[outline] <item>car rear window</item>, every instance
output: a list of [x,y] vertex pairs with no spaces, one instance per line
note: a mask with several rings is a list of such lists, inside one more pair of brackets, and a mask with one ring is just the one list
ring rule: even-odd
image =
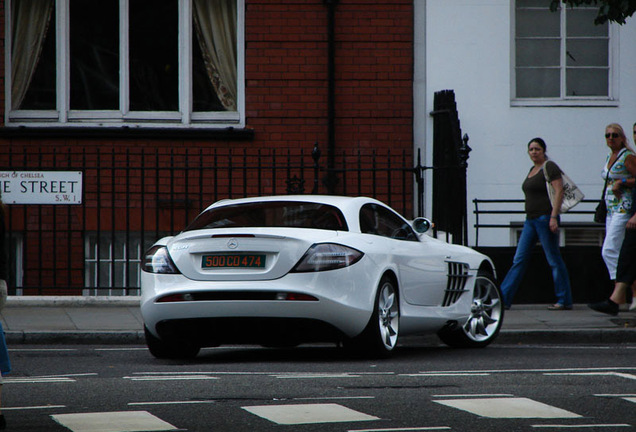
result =
[[274,227],[285,227],[348,231],[348,227],[343,214],[338,208],[325,204],[306,202],[277,201],[273,202],[267,202],[247,203],[218,207],[207,210],[199,215],[184,231],[215,228]]

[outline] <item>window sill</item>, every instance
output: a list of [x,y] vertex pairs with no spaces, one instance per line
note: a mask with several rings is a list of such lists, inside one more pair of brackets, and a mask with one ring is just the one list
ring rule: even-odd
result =
[[601,99],[573,99],[569,100],[557,99],[513,99],[511,102],[511,107],[583,107],[581,108],[590,107],[596,108],[601,107],[619,107],[619,100]]
[[254,139],[254,130],[247,128],[204,128],[156,127],[148,128],[112,127],[72,127],[66,126],[50,127],[0,126],[0,138],[92,138],[123,138],[180,140],[187,139],[203,139],[221,141],[231,140],[235,141],[250,140]]

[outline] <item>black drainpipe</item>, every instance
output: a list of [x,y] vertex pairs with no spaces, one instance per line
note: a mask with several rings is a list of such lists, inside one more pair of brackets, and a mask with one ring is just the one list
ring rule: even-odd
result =
[[335,11],[339,0],[323,0],[328,9],[328,92],[327,110],[328,124],[327,169],[327,174],[324,180],[327,190],[329,194],[334,194],[338,179],[335,170]]

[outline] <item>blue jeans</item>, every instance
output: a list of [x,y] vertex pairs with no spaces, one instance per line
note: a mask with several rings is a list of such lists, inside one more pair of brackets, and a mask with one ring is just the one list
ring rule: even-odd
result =
[[531,251],[538,239],[542,246],[548,262],[551,267],[557,303],[567,307],[572,306],[572,299],[570,283],[568,272],[559,250],[559,238],[558,233],[553,233],[549,227],[550,215],[545,215],[535,219],[526,219],[517,247],[512,266],[508,272],[501,286],[505,306],[509,307],[516,292],[525,274],[530,257]]

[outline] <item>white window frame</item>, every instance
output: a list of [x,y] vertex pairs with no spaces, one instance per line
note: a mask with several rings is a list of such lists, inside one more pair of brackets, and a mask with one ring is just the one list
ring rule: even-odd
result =
[[[52,127],[86,126],[143,127],[224,128],[245,126],[245,52],[244,45],[245,15],[244,0],[236,0],[237,4],[237,112],[193,112],[191,79],[181,79],[181,77],[192,77],[192,0],[179,0],[179,111],[169,112],[154,111],[142,112],[130,112],[127,107],[129,74],[127,45],[128,35],[128,9],[129,0],[119,0],[120,14],[120,110],[101,111],[97,110],[69,110],[70,95],[69,42],[69,24],[68,20],[70,0],[56,0],[55,5],[57,61],[56,110],[45,111],[31,110],[15,110],[5,109],[5,126]],[[12,0],[6,0],[5,9],[5,59],[5,107],[11,107],[11,22],[11,8]]]
[[561,42],[560,77],[560,88],[561,96],[557,98],[516,98],[516,21],[515,16],[517,0],[511,2],[511,43],[510,47],[511,53],[511,83],[510,87],[511,97],[511,106],[517,107],[570,107],[574,106],[581,107],[615,107],[619,105],[618,95],[619,77],[618,59],[619,45],[619,36],[618,25],[609,22],[609,45],[608,49],[609,81],[608,96],[569,96],[565,95],[566,83],[566,53],[564,40],[567,36],[565,32],[566,16],[566,6],[560,6],[558,12],[553,12],[560,14],[560,25],[562,32]]

